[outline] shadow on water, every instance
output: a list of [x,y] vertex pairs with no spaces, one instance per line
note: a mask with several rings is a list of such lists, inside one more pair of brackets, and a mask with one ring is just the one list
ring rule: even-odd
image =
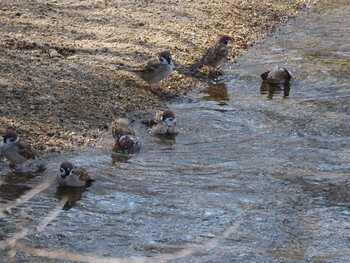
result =
[[[50,217],[50,224],[41,232],[23,237],[26,247],[39,249],[17,256],[17,262],[49,262],[46,257],[38,257],[48,249],[55,252],[66,251],[51,262],[69,261],[70,252],[83,261],[78,255],[85,254],[93,262],[95,256],[120,258],[137,257],[146,262],[349,262],[350,218],[349,180],[350,166],[349,115],[350,111],[349,68],[349,4],[339,8],[326,7],[325,12],[312,14],[285,26],[272,38],[252,48],[241,56],[232,70],[228,70],[220,82],[189,94],[191,102],[168,105],[177,113],[178,133],[173,139],[151,136],[144,125],[135,122],[135,129],[142,144],[141,152],[123,157],[111,153],[113,141],[109,134],[95,145],[73,156],[64,156],[75,164],[86,168],[96,180],[88,189],[72,191],[67,207],[53,218],[47,214],[57,206],[57,200],[66,195],[52,185],[39,192],[26,203],[12,209],[0,218],[3,239],[10,239],[18,229],[40,224]],[[262,85],[260,74],[277,66],[288,68],[295,76],[288,87]],[[3,191],[21,193],[10,198],[16,198],[24,191],[4,186]],[[20,185],[31,188],[36,184],[35,178]],[[7,179],[1,178],[3,186]]]

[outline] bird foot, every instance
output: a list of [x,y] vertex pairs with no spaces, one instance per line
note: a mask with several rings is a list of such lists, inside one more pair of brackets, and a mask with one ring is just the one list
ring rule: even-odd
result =
[[161,90],[162,88],[160,84],[161,83],[152,83],[154,84],[150,84],[151,89],[154,89]]

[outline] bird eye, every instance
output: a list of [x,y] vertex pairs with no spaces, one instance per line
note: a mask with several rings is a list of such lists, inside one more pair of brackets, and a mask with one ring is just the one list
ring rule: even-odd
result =
[[168,118],[169,121],[173,121],[173,118]]
[[64,169],[62,168],[60,168],[60,172],[63,173],[64,171]]
[[11,142],[15,142],[16,139],[13,137],[11,137],[10,140]]
[[73,170],[72,169],[71,174],[74,174],[76,172]]
[[163,56],[162,58],[161,56],[159,59],[160,62],[163,62],[164,60]]

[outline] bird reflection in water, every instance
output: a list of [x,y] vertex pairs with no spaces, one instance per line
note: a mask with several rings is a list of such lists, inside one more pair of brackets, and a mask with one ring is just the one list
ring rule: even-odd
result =
[[91,183],[84,186],[80,187],[58,186],[56,191],[55,196],[58,200],[60,200],[65,197],[69,198],[68,199],[68,200],[65,205],[64,204],[63,210],[68,210],[72,208],[76,203],[78,201],[83,197],[83,194],[91,184]]
[[261,85],[260,89],[260,93],[263,94],[268,94],[267,98],[269,99],[273,99],[273,97],[275,94],[279,94],[283,92],[283,98],[288,98],[288,97],[290,93],[290,84],[289,82],[283,83],[277,83],[279,84],[269,82],[264,80]]
[[201,92],[205,94],[205,95],[202,99],[202,100],[207,101],[216,101],[221,106],[225,106],[229,103],[226,103],[230,100],[229,98],[227,86],[223,83],[219,83],[221,84],[210,85],[205,89]]
[[175,144],[176,143],[176,139],[177,133],[175,134],[164,134],[158,135],[154,137],[154,141],[158,144],[166,146],[171,146]]
[[40,165],[35,172],[30,171],[16,170],[10,170],[10,172],[5,171],[6,175],[1,177],[2,180],[0,184],[0,199],[11,200],[15,200],[19,198],[28,191],[32,189],[30,181],[36,177],[42,175],[46,168]]
[[120,163],[125,163],[135,155],[133,154],[127,154],[115,152],[113,152],[111,156],[112,158],[112,166],[115,166],[119,164]]
[[9,201],[11,201],[15,200],[19,198],[28,191],[32,189],[33,188],[27,185],[18,184],[10,183],[5,183],[0,185],[0,195],[1,199]]

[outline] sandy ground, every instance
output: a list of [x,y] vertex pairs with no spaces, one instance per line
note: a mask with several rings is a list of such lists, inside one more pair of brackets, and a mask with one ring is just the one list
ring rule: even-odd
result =
[[[48,152],[58,152],[82,146],[91,143],[108,130],[108,125],[111,120],[110,106],[114,106],[121,115],[135,118],[148,116],[157,110],[165,108],[165,103],[172,98],[180,97],[190,90],[207,85],[203,78],[204,73],[201,78],[191,76],[186,73],[187,66],[195,61],[214,40],[219,33],[229,34],[234,39],[230,45],[229,61],[234,62],[237,55],[258,40],[262,39],[272,32],[277,25],[297,15],[306,2],[301,0],[249,0],[245,1],[235,0],[157,0],[153,1],[91,0],[34,0],[30,1],[16,0],[1,0],[0,7],[0,133],[11,127],[30,143],[39,154],[44,155]],[[151,93],[146,83],[129,73],[115,70],[116,63],[123,63],[129,65],[138,65],[165,49],[171,50],[176,68],[172,75],[161,83],[165,94]]]

